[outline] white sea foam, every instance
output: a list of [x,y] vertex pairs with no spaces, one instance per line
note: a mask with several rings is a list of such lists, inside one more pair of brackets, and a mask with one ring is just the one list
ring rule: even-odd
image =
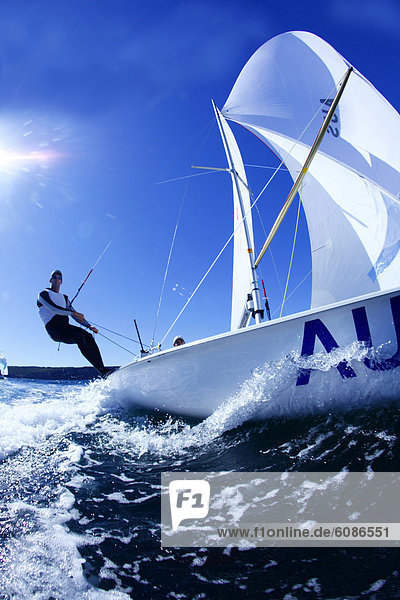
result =
[[[36,444],[26,449],[16,458],[3,463],[1,483],[4,491],[1,515],[5,532],[12,531],[13,537],[3,536],[0,548],[0,595],[17,600],[47,600],[52,597],[61,600],[127,600],[130,595],[117,591],[104,591],[96,588],[85,579],[82,568],[85,561],[79,553],[79,546],[98,544],[104,540],[103,536],[83,536],[72,533],[67,524],[72,520],[79,520],[81,515],[76,508],[73,490],[82,486],[87,478],[79,474],[79,465],[84,453],[83,448],[74,442],[68,443],[64,435],[66,424],[60,419],[55,426],[47,430],[46,435],[24,429],[18,440]],[[92,412],[87,405],[85,410],[78,401],[80,393],[74,395],[77,405],[76,414],[70,406],[64,415],[66,420],[75,414],[73,422],[68,426],[81,427],[92,421]],[[33,495],[24,491],[26,484],[36,490]],[[29,421],[34,431],[34,424],[41,420],[30,417]],[[65,396],[72,402],[68,390]],[[17,499],[22,492],[24,500]],[[63,481],[68,481],[68,488],[64,486]],[[41,411],[41,416],[48,413]]]
[[0,550],[0,588],[5,596],[20,600],[47,600],[52,597],[62,600],[126,600],[130,598],[127,594],[116,591],[103,591],[95,588],[87,582],[82,571],[83,560],[77,548],[84,543],[91,544],[102,541],[75,535],[68,531],[65,524],[71,519],[71,498],[66,499],[67,492],[63,492],[55,506],[48,508],[35,507],[23,501],[14,502],[8,506],[8,521],[17,523],[23,519],[25,523],[30,522],[31,532],[9,540]]
[[[93,423],[98,415],[105,411],[103,407],[102,383],[95,382],[84,386],[79,385],[69,386],[54,383],[34,382],[8,381],[6,389],[2,387],[0,401],[0,460],[26,446],[33,445],[55,434],[60,435],[71,431],[84,429],[89,424]],[[80,459],[77,454],[74,459]]]
[[[366,369],[362,363],[368,351],[363,345],[355,343],[346,347],[335,350],[328,354],[323,351],[305,359],[294,352],[281,360],[256,369],[248,380],[244,382],[234,396],[225,400],[211,415],[196,426],[190,426],[178,419],[172,418],[161,424],[148,423],[144,418],[143,423],[132,426],[113,418],[97,419],[101,415],[111,412],[119,406],[118,389],[110,388],[108,382],[95,382],[83,386],[41,383],[29,384],[18,382],[8,382],[0,402],[0,459],[27,445],[32,445],[54,434],[63,434],[73,431],[84,431],[89,424],[105,433],[114,451],[126,449],[138,456],[148,452],[164,455],[176,454],[192,447],[200,448],[211,443],[227,431],[238,427],[247,421],[279,416],[289,417],[327,410],[357,406],[357,398],[354,394],[354,381],[362,390],[363,401],[377,402],[383,396],[382,388],[386,399],[393,392],[393,398],[397,397],[398,381],[400,369],[395,369],[392,373],[370,372],[367,381],[365,377]],[[344,393],[342,399],[332,402],[339,375],[335,367],[343,360],[347,360],[357,372],[357,378],[353,379],[350,398]],[[311,395],[307,385],[300,390],[294,386],[299,368],[311,369],[311,378],[318,377],[318,373],[330,371],[321,380],[320,388],[314,386]],[[67,462],[80,459],[79,450],[74,449],[73,456],[66,458]]]
[[[288,367],[294,372],[296,368],[291,361],[283,360],[255,371],[250,379],[243,384],[237,394],[223,403],[213,414],[197,425],[192,427],[179,420],[171,418],[165,422],[157,425],[151,423],[133,427],[123,422],[111,419],[106,423],[106,430],[110,446],[115,450],[134,452],[139,456],[147,452],[153,452],[163,455],[175,454],[192,447],[203,447],[219,437],[225,432],[235,428],[247,421],[256,417],[261,405],[265,404],[272,395],[276,394],[281,386],[285,384],[288,374]],[[115,398],[115,389],[112,394]]]
[[[366,370],[362,362],[368,350],[357,342],[347,347],[335,350],[328,354],[324,351],[306,359],[294,353],[283,359],[255,370],[249,380],[245,381],[234,396],[225,400],[210,416],[197,425],[190,426],[175,417],[158,424],[150,423],[143,419],[142,423],[132,426],[107,414],[118,406],[118,390],[111,389],[107,382],[96,382],[83,386],[68,386],[57,384],[34,384],[28,389],[26,384],[18,383],[14,387],[11,399],[6,397],[0,405],[0,457],[4,457],[26,445],[33,444],[53,434],[64,434],[71,431],[83,431],[90,425],[105,434],[104,441],[113,452],[128,452],[138,456],[151,452],[163,456],[176,455],[193,447],[201,448],[211,443],[227,431],[238,427],[247,421],[272,416],[290,416],[332,409],[330,398],[330,386],[335,387],[340,376],[335,368],[340,361],[347,360],[357,371],[357,381],[361,388],[368,384],[368,392],[363,388],[363,394],[372,401],[378,401],[382,394],[382,378],[385,379],[385,394],[390,396],[390,377],[394,378],[392,397],[396,397],[400,368],[391,373],[377,372],[366,381],[363,374]],[[283,401],[282,396],[288,397],[287,389],[296,379],[299,367],[312,369],[311,377],[317,376],[320,371],[332,371],[324,378],[320,389],[313,392],[318,397],[309,399],[306,395],[300,401],[291,399]],[[71,448],[71,456],[66,456],[66,463],[80,460],[80,450]],[[344,395],[342,401],[342,407],[355,406],[357,398],[348,398]],[[340,403],[336,401],[334,408],[341,408]]]
[[[115,395],[110,393],[107,383],[97,382],[87,385],[70,385],[8,381],[2,389],[3,396],[0,401],[0,457],[4,458],[28,445],[39,450],[52,442],[57,448],[57,440],[64,439],[66,434],[84,432],[102,435],[101,440],[104,450],[114,453],[122,453],[127,457],[138,457],[148,452],[158,455],[160,464],[165,457],[174,456],[176,466],[189,448],[196,448],[200,451],[211,444],[224,433],[264,414],[266,408],[278,403],[281,394],[296,376],[299,366],[326,372],[344,359],[350,360],[355,369],[365,355],[366,350],[356,345],[328,355],[324,353],[305,360],[295,354],[259,369],[241,387],[235,396],[226,400],[212,415],[197,425],[191,426],[179,419],[171,418],[162,423],[154,424],[143,419],[140,424],[133,425],[115,417],[112,412],[118,405]],[[24,532],[6,540],[0,553],[0,589],[11,597],[21,600],[29,599],[46,600],[51,596],[66,599],[108,600],[128,598],[124,593],[97,590],[88,583],[83,575],[79,545],[100,541],[75,535],[68,530],[67,521],[81,518],[75,507],[75,490],[85,484],[85,477],[78,473],[76,467],[83,457],[90,462],[90,455],[77,442],[70,442],[67,447],[42,454],[51,458],[56,473],[70,480],[69,489],[63,488],[52,490],[58,497],[49,501],[47,507],[34,506],[26,501],[10,502],[5,508],[5,517],[17,533],[21,521],[26,524]],[[119,491],[107,497],[117,503],[126,503],[128,498]],[[369,379],[372,398],[382,373],[376,373],[377,380]],[[25,461],[19,468],[15,460],[15,477],[23,466],[25,476],[30,467]],[[232,495],[232,510],[237,511],[236,495]],[[329,388],[321,391],[322,400],[329,396]],[[310,448],[319,444],[321,439],[310,440]],[[291,414],[292,406],[288,405],[282,414]],[[119,475],[120,481],[130,481],[123,473]],[[310,490],[303,490],[304,497],[308,497]],[[303,406],[305,413],[310,407]]]
[[[349,346],[335,350],[328,354],[324,352],[305,358],[293,353],[281,360],[256,369],[249,380],[245,381],[235,395],[224,402],[207,418],[196,426],[190,426],[179,420],[171,418],[162,424],[146,423],[132,427],[121,421],[109,420],[106,427],[110,446],[121,451],[134,452],[138,457],[149,451],[164,456],[179,453],[193,447],[201,448],[211,443],[227,431],[238,427],[247,421],[279,416],[287,417],[310,414],[324,411],[356,408],[361,405],[378,403],[383,397],[387,399],[393,389],[393,399],[397,398],[398,382],[400,375],[400,368],[391,373],[378,371],[366,381],[362,374],[366,370],[362,362],[369,350],[359,343],[354,343]],[[293,389],[293,384],[296,380],[299,368],[312,369],[311,378],[322,372],[332,371],[322,381],[320,388],[313,388],[311,396],[306,389],[300,399],[290,398],[290,394],[286,394],[288,385]],[[360,390],[360,404],[354,392],[354,387],[337,400],[335,390],[339,374],[335,367],[344,360],[348,361],[357,372],[357,384]],[[321,437],[300,452],[305,455],[313,448],[324,441],[326,437]],[[118,402],[117,390],[112,390],[109,397]],[[106,386],[102,394],[108,393]],[[382,391],[382,381],[386,383]],[[283,400],[282,395],[289,399]]]
[[[3,464],[1,483],[4,491],[2,507],[2,525],[6,524],[6,531],[13,531],[13,537],[3,538],[0,550],[0,595],[18,600],[47,600],[51,597],[67,600],[123,600],[130,598],[124,592],[100,590],[88,583],[84,576],[82,568],[83,560],[78,549],[81,545],[100,543],[101,539],[78,536],[70,532],[67,524],[72,519],[79,519],[80,515],[76,509],[74,490],[86,484],[86,477],[78,473],[77,467],[85,452],[78,443],[68,441],[67,434],[87,431],[88,426],[92,425],[105,410],[103,404],[109,402],[102,392],[103,382],[94,382],[88,385],[8,380],[0,390],[0,459],[11,458]],[[21,479],[36,491],[31,499],[29,493],[23,494],[24,500],[13,499],[13,489],[19,489]],[[70,480],[69,490],[58,482]],[[13,454],[19,451],[23,453],[14,459]]]

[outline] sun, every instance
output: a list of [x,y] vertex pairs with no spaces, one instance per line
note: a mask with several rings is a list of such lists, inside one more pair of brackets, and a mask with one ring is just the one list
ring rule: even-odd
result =
[[52,151],[37,151],[27,152],[15,150],[8,150],[0,148],[0,171],[11,175],[19,170],[24,170],[29,169],[30,166],[35,165],[41,165],[46,166],[51,162],[60,157],[59,153]]
[[70,126],[60,117],[46,115],[34,117],[24,120],[21,115],[10,114],[0,116],[0,175],[4,183],[9,178],[15,180],[27,173],[38,173],[42,171],[46,171],[66,156],[65,151],[69,141]]

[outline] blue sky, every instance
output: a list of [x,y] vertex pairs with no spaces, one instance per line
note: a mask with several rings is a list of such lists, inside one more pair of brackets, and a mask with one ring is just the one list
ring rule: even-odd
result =
[[[373,82],[398,110],[400,106],[400,83],[396,72],[400,37],[400,4],[387,0],[340,0],[334,3],[320,2],[221,1],[53,0],[7,0],[0,6],[0,347],[13,365],[86,365],[77,348],[62,345],[60,352],[45,332],[36,310],[36,294],[47,285],[51,270],[58,267],[64,273],[63,292],[72,296],[109,241],[113,242],[75,303],[90,321],[135,338],[133,319],[137,319],[144,342],[151,341],[168,252],[181,203],[183,207],[155,337],[160,340],[231,233],[232,206],[229,176],[220,173],[184,178],[195,173],[190,165],[225,166],[225,156],[212,113],[211,98],[222,107],[242,66],[259,46],[273,36],[291,30],[308,30],[324,38]],[[229,329],[232,251],[229,246],[163,345],[167,348],[177,332],[190,341]],[[260,266],[274,311],[279,305],[289,260],[296,211],[294,206],[272,249],[280,277],[278,282],[270,256]],[[283,172],[258,204],[265,227],[269,229],[290,187],[290,181]],[[277,160],[260,142],[236,127],[245,163],[273,167]],[[311,269],[307,235],[302,218],[289,294]],[[98,341],[107,365],[129,362],[131,354],[98,336]],[[287,313],[308,308],[310,289],[309,280],[288,300]],[[249,183],[256,194],[262,188],[271,171],[249,167]],[[258,249],[264,241],[257,216],[256,235]],[[113,339],[135,352],[138,346],[120,338]]]

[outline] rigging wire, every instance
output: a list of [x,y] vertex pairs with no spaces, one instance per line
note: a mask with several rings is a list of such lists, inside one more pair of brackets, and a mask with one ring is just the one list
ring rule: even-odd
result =
[[167,331],[162,339],[161,343],[163,343],[165,339],[172,329],[196,293],[220,257],[232,239],[236,230],[235,230],[228,239],[212,263],[196,287],[175,319],[172,324]]
[[[276,168],[272,166],[262,165],[256,165],[252,164],[244,163],[245,168],[246,167],[263,168],[261,169],[273,170]],[[288,172],[290,171],[286,168],[282,168],[281,170]]]
[[[302,131],[297,139],[293,144],[290,150],[286,153],[285,160],[281,160],[281,162],[277,170],[279,170],[285,162],[301,139],[313,122],[317,117],[319,113],[321,113],[325,105],[321,103],[321,105],[316,112],[309,122]],[[271,177],[267,182],[260,192],[251,206],[250,211],[255,204],[256,204],[261,196],[269,185],[272,180],[275,176],[277,171],[275,171]],[[337,86],[335,85],[332,89],[328,96],[335,92]],[[338,84],[340,86],[346,75],[345,73]]]
[[106,339],[110,342],[122,349],[123,349],[129,353],[134,356],[138,356],[137,355],[128,349],[109,338],[100,332],[98,332],[98,336],[99,335]]
[[[161,344],[163,343],[165,339],[172,329],[202,284],[230,242],[233,238],[237,230],[241,225],[247,215],[247,212],[229,237],[216,257],[213,261],[208,269],[196,287],[179,313],[167,331],[162,339]],[[270,178],[269,183],[274,178],[283,163],[282,160],[280,164]],[[252,206],[256,203],[259,197],[254,201]],[[267,187],[266,185],[264,189]]]
[[[207,270],[179,313],[161,340],[161,345],[165,339],[172,329],[202,284],[230,242],[233,238],[237,230],[241,225],[248,213],[246,213],[236,227],[223,246],[220,251]],[[283,164],[284,164],[282,160],[281,162],[275,170],[264,188],[265,189],[277,174]],[[255,205],[259,198],[262,192],[261,192],[252,205],[251,204],[250,210]]]
[[[207,135],[203,141],[198,152],[199,153],[209,135],[214,124],[214,118],[212,118],[202,129],[192,141],[187,145],[173,162],[175,162],[186,150],[193,143],[202,135],[204,131],[208,129]],[[138,340],[129,337],[118,333],[105,327],[95,323],[91,323],[95,326],[125,339],[139,344]],[[78,290],[77,294],[73,297],[75,299],[95,267],[108,249],[111,243],[111,241],[106,247],[96,262],[86,278]],[[138,356],[135,353],[106,336],[100,332],[97,334],[134,356]],[[170,254],[171,255],[176,232],[187,190],[186,190],[181,205],[175,230],[172,244]],[[157,314],[156,325],[157,322],[162,296],[164,289],[166,277],[168,271],[170,256],[169,257],[167,267],[162,289],[159,306]],[[154,343],[155,329],[154,330],[152,344]],[[202,174],[191,175],[193,176],[197,176]],[[146,347],[150,347],[148,345],[144,344]],[[164,183],[163,181],[158,183]]]
[[[290,298],[312,273],[312,271],[311,269],[299,283],[292,291],[287,297],[287,301]],[[274,316],[279,310],[280,310],[282,305],[278,306],[273,313]]]
[[[268,248],[273,265],[275,273],[282,296],[283,294],[283,289],[282,285],[277,268],[273,253],[271,247]],[[265,237],[266,238],[267,237],[267,233],[260,213],[258,205],[256,205],[257,214],[258,214],[261,224]],[[260,273],[262,273],[262,271],[260,268]]]
[[[308,123],[304,128],[297,139],[293,144],[290,150],[286,154],[285,159],[280,161],[280,163],[252,203],[249,209],[237,226],[233,233],[229,237],[216,257],[204,275],[173,322],[163,337],[161,342],[162,344],[170,332],[206,278],[234,236],[235,232],[246,218],[248,214],[257,203],[260,198],[282,167],[284,169],[285,162],[292,153],[294,149],[316,118],[322,111],[324,104],[321,105]],[[329,93],[329,97],[336,90],[337,86],[336,84]],[[338,83],[339,86],[346,76],[346,73]],[[303,281],[309,276],[307,275]]]
[[[301,203],[301,199],[300,190],[299,191],[299,199],[297,215],[295,229],[293,242],[291,256],[288,271],[284,293],[279,317],[283,316],[282,315],[283,309],[286,298],[287,291],[290,277],[293,260],[295,248],[297,237],[298,228],[300,212]],[[301,192],[303,188],[303,184],[301,185]]]
[[[182,155],[186,152],[188,148],[198,140],[208,128],[212,129],[212,127],[215,123],[214,117],[212,117],[204,126],[192,140],[183,148],[181,153],[179,153],[175,159],[168,165],[167,169],[168,171]],[[209,131],[206,136],[206,138],[208,137],[209,133]]]
[[[154,184],[155,185],[162,185],[162,184],[174,182],[182,180],[196,177],[205,175],[214,174],[219,172],[219,170],[208,170],[203,172],[179,177],[161,181]],[[272,166],[262,165],[257,165],[244,163],[244,167],[252,167],[265,169],[269,170],[273,170],[276,168]],[[288,172],[288,168],[283,168],[280,170]]]
[[204,172],[192,174],[175,178],[157,182],[153,185],[159,185],[167,183],[175,182],[181,180],[188,179],[205,175],[207,175],[218,172],[219,171],[204,171]]
[[151,343],[151,348],[153,348],[155,337],[155,335],[159,317],[164,291],[170,263],[175,242],[177,232],[178,228],[184,203],[186,198],[187,190],[188,186],[186,186],[180,206],[176,223],[171,243],[168,257],[163,280],[155,321]]
[[[158,321],[162,302],[167,278],[171,259],[179,224],[180,222],[182,212],[188,191],[189,186],[189,182],[187,182],[185,188],[180,206],[176,223],[171,243],[162,285],[155,321],[151,343],[150,347],[153,348]],[[215,123],[213,118],[208,125],[208,130],[196,154],[196,158],[200,153],[204,145],[210,134],[212,129]],[[205,128],[201,131],[203,132]]]
[[[202,128],[191,140],[182,150],[177,156],[166,165],[165,170],[167,173],[178,160],[188,149],[191,145],[195,143],[203,134],[206,130],[214,124],[214,118],[211,118]],[[137,208],[139,208],[146,202],[151,193],[154,186],[158,185],[158,183],[155,183],[147,189],[147,192],[143,193],[140,203]]]
[[91,322],[91,324],[99,328],[103,329],[108,332],[123,338],[133,342],[139,344],[139,341],[135,339],[124,335],[109,329],[101,325]]

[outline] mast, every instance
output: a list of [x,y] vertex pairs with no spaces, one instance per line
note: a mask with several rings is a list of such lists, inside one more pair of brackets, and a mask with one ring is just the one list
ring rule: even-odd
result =
[[227,157],[229,169],[237,195],[239,201],[240,215],[244,229],[247,247],[247,253],[249,261],[249,267],[251,274],[251,287],[250,291],[251,299],[248,304],[257,324],[262,322],[263,311],[261,303],[260,294],[258,284],[258,279],[254,263],[254,251],[248,224],[245,212],[239,181],[243,182],[235,169],[230,148],[228,142],[221,120],[220,114],[213,101],[212,102]]
[[288,195],[287,199],[282,208],[274,224],[273,225],[261,251],[254,264],[254,268],[257,268],[260,262],[278,230],[291,204],[295,197],[317,151],[328,128],[335,111],[342,95],[351,73],[354,67],[350,67],[346,73],[343,82],[336,95],[320,129],[312,147],[302,168]]

